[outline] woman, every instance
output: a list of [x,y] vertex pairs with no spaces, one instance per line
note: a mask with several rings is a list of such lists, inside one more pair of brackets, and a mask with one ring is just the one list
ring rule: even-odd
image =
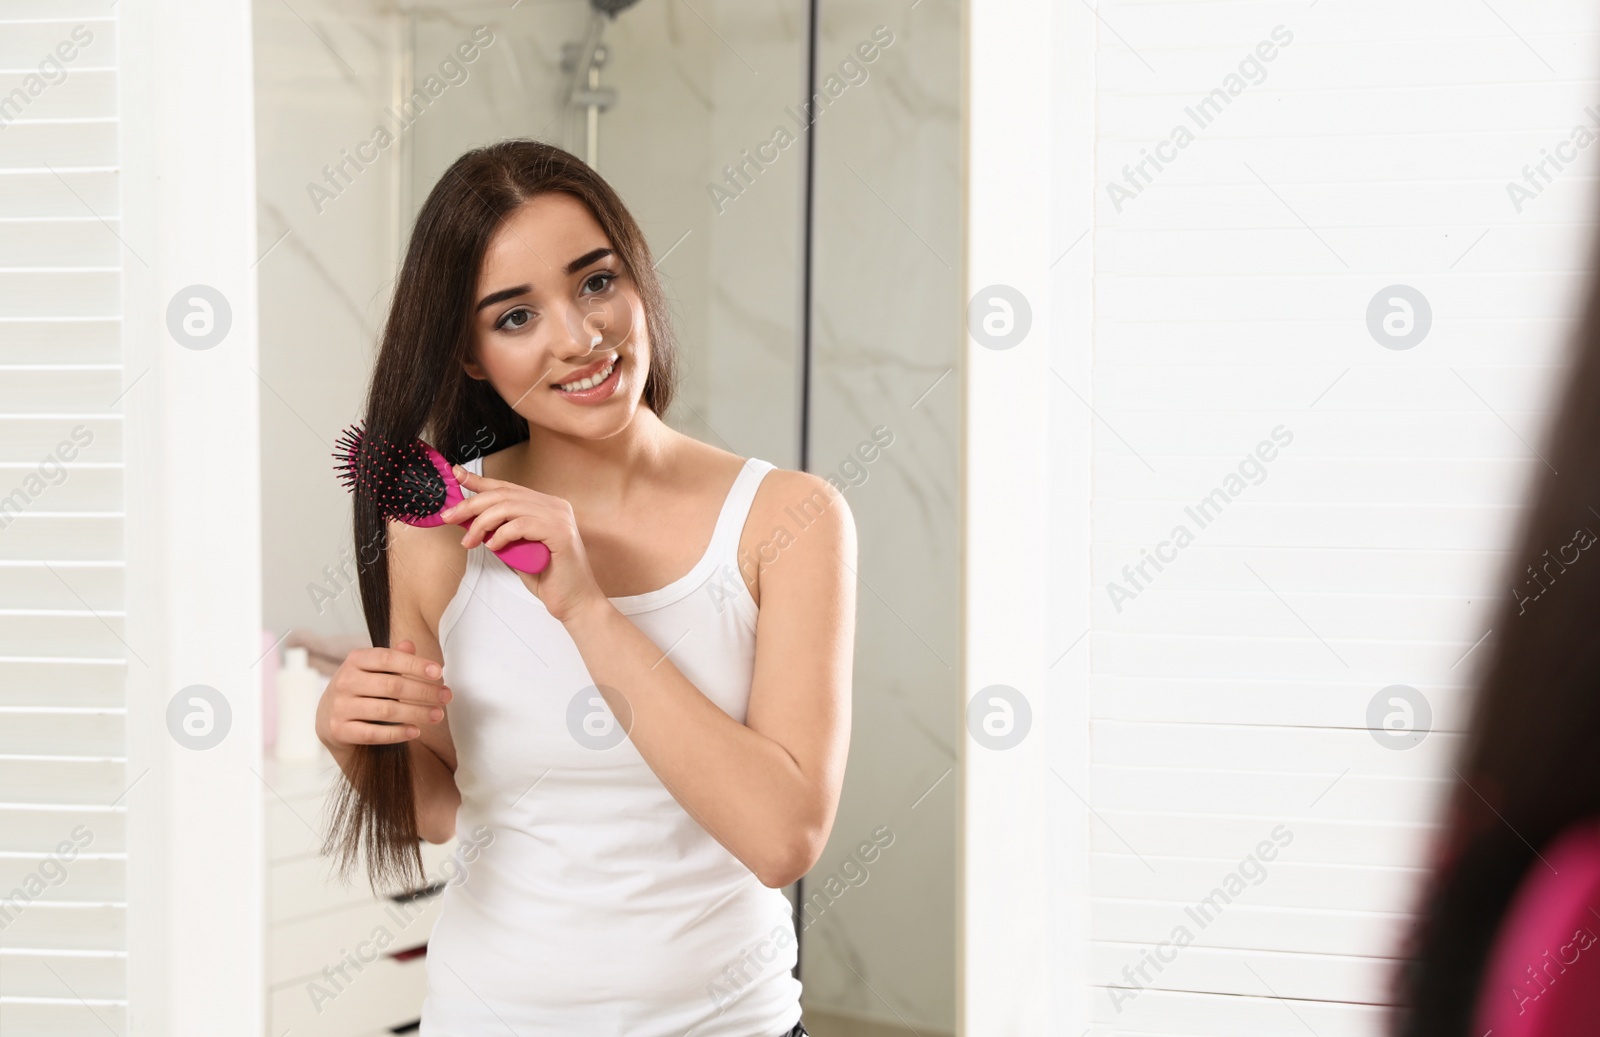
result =
[[[420,209],[396,288],[367,402],[366,437],[394,441],[420,435],[452,460],[468,499],[438,527],[388,523],[386,551],[360,566],[362,600],[374,648],[352,652],[332,679],[319,707],[317,730],[346,775],[331,842],[346,867],[363,851],[373,883],[420,880],[419,841],[471,840],[476,852],[446,890],[428,947],[424,1037],[488,1034],[773,1037],[802,1034],[793,911],[781,890],[815,864],[835,819],[849,736],[856,554],[854,524],[841,495],[824,480],[703,444],[665,425],[678,364],[660,286],[642,232],[610,187],[578,158],[544,143],[513,139],[467,153],[448,169]],[[538,576],[515,572],[489,552],[515,540],[543,541],[552,559]],[[386,539],[372,499],[356,497],[356,542]]]
[[[1483,985],[1490,949],[1522,880],[1547,864],[1542,857],[1562,834],[1600,826],[1600,638],[1593,632],[1600,608],[1600,434],[1600,281],[1592,275],[1552,434],[1539,451],[1538,488],[1507,566],[1506,588],[1489,627],[1492,632],[1461,756],[1454,762],[1447,814],[1414,931],[1404,949],[1396,1000],[1406,1007],[1394,1014],[1391,1032],[1401,1037],[1483,1037],[1472,1024],[1482,996],[1513,1008],[1543,992],[1532,961],[1523,985]],[[1596,971],[1575,969],[1562,983],[1600,983]],[[1590,257],[1590,270],[1600,272],[1599,248]]]

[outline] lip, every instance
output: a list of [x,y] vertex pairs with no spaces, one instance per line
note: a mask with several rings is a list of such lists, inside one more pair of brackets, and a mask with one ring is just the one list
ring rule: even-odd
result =
[[[586,390],[576,391],[555,390],[559,396],[571,402],[583,405],[599,403],[613,395],[620,381],[622,362],[621,356],[617,355],[615,364],[610,375],[598,385]],[[568,381],[579,379],[595,373],[603,367],[609,360],[602,360],[597,364],[567,377]]]

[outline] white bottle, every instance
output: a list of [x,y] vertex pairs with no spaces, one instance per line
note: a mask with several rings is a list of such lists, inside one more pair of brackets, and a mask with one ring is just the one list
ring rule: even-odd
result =
[[288,647],[284,653],[284,663],[277,674],[277,704],[278,714],[276,756],[279,761],[309,761],[317,758],[324,750],[315,732],[315,717],[320,697],[329,679],[309,666],[306,647]]

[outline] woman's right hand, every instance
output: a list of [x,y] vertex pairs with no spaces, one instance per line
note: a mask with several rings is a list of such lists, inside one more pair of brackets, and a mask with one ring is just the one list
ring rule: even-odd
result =
[[319,701],[316,716],[316,734],[336,757],[343,757],[353,746],[405,742],[418,737],[423,724],[436,724],[444,720],[444,705],[452,699],[452,692],[442,681],[442,665],[437,661],[417,657],[415,644],[407,638],[392,648],[371,647],[351,651],[330,680]]

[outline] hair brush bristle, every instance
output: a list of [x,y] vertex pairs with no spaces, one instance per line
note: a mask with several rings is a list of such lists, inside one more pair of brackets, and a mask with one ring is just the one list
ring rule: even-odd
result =
[[385,518],[408,521],[430,517],[442,509],[447,499],[447,485],[428,454],[424,442],[414,438],[398,444],[368,439],[359,424],[347,427],[336,441],[335,466],[339,479],[350,492],[369,495]]

